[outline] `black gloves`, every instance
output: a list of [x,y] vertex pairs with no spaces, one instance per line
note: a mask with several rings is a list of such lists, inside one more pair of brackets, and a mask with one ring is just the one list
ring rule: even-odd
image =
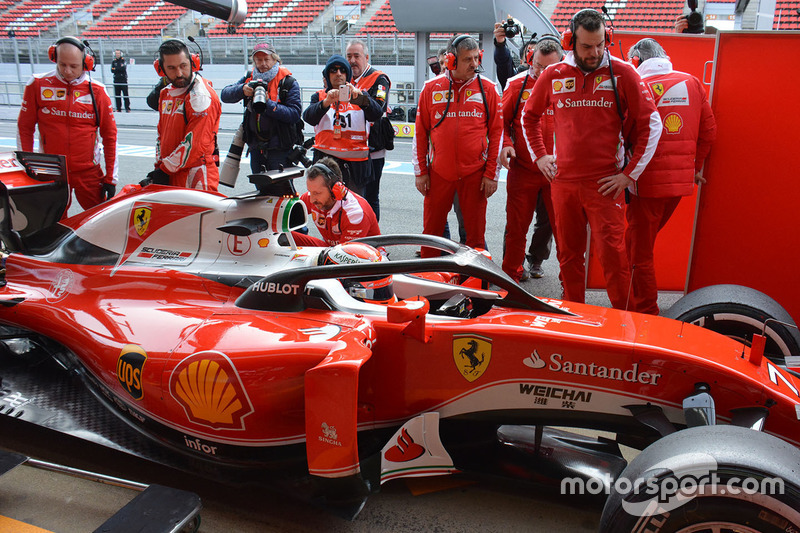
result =
[[111,199],[115,195],[116,191],[116,186],[111,183],[105,183],[105,182],[101,184],[101,195],[102,201],[106,201]]
[[163,185],[169,185],[170,180],[169,175],[159,168],[157,168],[146,175],[148,176],[138,184],[143,187],[145,187],[150,184]]

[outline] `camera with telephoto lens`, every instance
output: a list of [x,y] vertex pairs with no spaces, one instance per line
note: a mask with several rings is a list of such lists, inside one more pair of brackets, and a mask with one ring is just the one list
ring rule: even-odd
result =
[[261,80],[253,80],[248,85],[254,89],[254,93],[251,106],[254,112],[261,114],[266,110],[267,94],[267,84]]
[[512,17],[510,17],[501,25],[504,30],[506,38],[512,38],[519,34],[521,31],[520,25],[516,23]]
[[241,123],[234,136],[225,159],[220,166],[219,171],[219,183],[230,187],[234,187],[238,177],[241,157],[245,143],[244,140],[244,125]]

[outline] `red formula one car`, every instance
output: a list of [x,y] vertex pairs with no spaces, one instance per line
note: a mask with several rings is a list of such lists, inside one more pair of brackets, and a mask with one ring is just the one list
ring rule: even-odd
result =
[[[2,172],[3,285],[0,294],[4,352],[0,357],[2,417],[56,427],[52,414],[68,405],[44,405],[43,389],[26,389],[24,384],[37,381],[43,353],[74,375],[110,409],[141,433],[132,440],[157,443],[174,465],[236,480],[271,469],[296,475],[307,494],[355,515],[369,494],[391,479],[472,471],[520,474],[531,479],[557,478],[563,490],[597,482],[610,493],[601,529],[674,531],[695,524],[745,524],[753,531],[800,531],[800,377],[767,357],[757,338],[752,347],[717,333],[675,320],[533,297],[479,252],[443,239],[426,236],[380,236],[361,241],[376,247],[431,245],[447,252],[438,258],[319,265],[324,249],[295,247],[289,231],[305,225],[307,212],[289,186],[300,170],[250,177],[258,189],[250,195],[230,198],[207,192],[150,186],[58,223],[65,191],[58,158],[19,153],[6,155],[10,164]],[[342,280],[386,280],[390,276],[396,303],[374,304],[345,289]],[[611,432],[615,437],[592,438],[547,426],[586,428]],[[751,490],[747,482],[780,479],[780,488]],[[644,450],[626,467],[619,444]],[[449,273],[460,285],[435,280],[438,272]],[[110,446],[113,437],[94,429]]]

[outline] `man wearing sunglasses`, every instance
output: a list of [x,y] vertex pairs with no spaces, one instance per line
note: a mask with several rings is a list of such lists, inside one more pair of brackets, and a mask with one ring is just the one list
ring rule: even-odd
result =
[[352,84],[352,73],[350,64],[343,56],[336,54],[329,58],[322,72],[325,88],[312,95],[308,106],[303,113],[303,119],[315,128],[314,162],[326,156],[333,157],[341,169],[344,182],[348,189],[363,197],[365,187],[373,178],[372,166],[369,157],[368,137],[369,133],[369,122],[379,121],[384,109],[365,91]]

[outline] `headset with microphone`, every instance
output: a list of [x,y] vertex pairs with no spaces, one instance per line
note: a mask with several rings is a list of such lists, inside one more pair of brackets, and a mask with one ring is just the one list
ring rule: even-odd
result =
[[[461,43],[472,36],[466,34],[462,34],[453,38],[448,47],[448,51],[445,55],[445,68],[448,70],[456,70],[458,62],[457,53],[457,46]],[[483,53],[482,48],[479,52],[479,62],[482,63]]]
[[78,48],[82,53],[82,65],[83,71],[88,73],[89,92],[92,102],[93,110],[95,118],[96,127],[100,127],[100,118],[94,93],[92,86],[91,71],[95,71],[95,56],[93,51],[87,40],[81,41],[75,37],[69,36],[61,38],[48,48],[48,58],[54,63],[58,63],[57,50],[58,46],[62,44],[70,44]]
[[[561,45],[564,50],[574,49],[575,44],[575,32],[577,31],[576,22],[581,14],[589,12],[597,12],[597,10],[589,8],[582,9],[575,13],[571,19],[568,28],[561,35]],[[610,45],[613,41],[613,28],[609,25],[605,25],[605,44]],[[603,5],[603,11],[608,18],[607,9]]]
[[190,35],[187,39],[198,47],[200,54],[191,54],[187,45],[182,41],[178,39],[169,39],[165,41],[159,46],[158,52],[158,58],[154,61],[153,65],[159,76],[166,77],[163,65],[164,48],[173,46],[174,45],[186,52],[190,59],[191,71],[193,73],[202,70],[202,50],[192,37]]

